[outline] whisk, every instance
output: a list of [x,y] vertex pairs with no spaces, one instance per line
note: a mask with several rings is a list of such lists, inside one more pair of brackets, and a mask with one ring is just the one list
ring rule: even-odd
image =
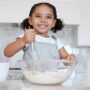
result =
[[43,63],[42,64],[41,60],[39,60],[35,50],[34,43],[31,44],[32,52],[33,62],[32,60],[33,64],[33,66],[32,66],[35,71],[40,71],[40,72],[44,71],[45,67]]
[[35,59],[37,59],[37,55],[35,51],[34,43],[32,41],[31,45],[32,51],[32,55],[33,59],[37,60]]

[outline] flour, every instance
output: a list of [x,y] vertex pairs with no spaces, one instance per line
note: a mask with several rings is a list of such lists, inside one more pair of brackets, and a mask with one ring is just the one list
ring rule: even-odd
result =
[[28,71],[24,71],[24,74],[25,76],[30,82],[38,84],[56,84],[61,83],[65,80],[70,76],[72,72],[70,71],[65,70],[57,72],[49,72],[51,71],[42,72],[36,71],[38,72],[34,71],[32,71],[26,70]]

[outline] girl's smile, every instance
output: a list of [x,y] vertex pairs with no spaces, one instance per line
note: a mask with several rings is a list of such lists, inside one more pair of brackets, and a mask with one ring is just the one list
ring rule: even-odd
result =
[[38,24],[38,27],[41,29],[45,29],[49,26],[46,24]]

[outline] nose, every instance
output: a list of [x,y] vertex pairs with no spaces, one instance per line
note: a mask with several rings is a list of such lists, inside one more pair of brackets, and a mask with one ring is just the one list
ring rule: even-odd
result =
[[45,22],[46,20],[45,16],[44,18],[43,16],[41,19],[41,22]]

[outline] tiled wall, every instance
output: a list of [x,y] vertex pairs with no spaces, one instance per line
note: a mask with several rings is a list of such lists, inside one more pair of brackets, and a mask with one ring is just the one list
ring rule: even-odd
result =
[[4,60],[4,61],[8,59],[9,61],[9,59],[12,60],[17,60],[21,59],[22,55],[22,51],[21,51],[14,56],[10,58],[5,57],[4,54],[4,49],[6,45],[16,39],[16,37],[22,34],[23,32],[23,31],[16,27],[15,24],[0,24],[0,60]]

